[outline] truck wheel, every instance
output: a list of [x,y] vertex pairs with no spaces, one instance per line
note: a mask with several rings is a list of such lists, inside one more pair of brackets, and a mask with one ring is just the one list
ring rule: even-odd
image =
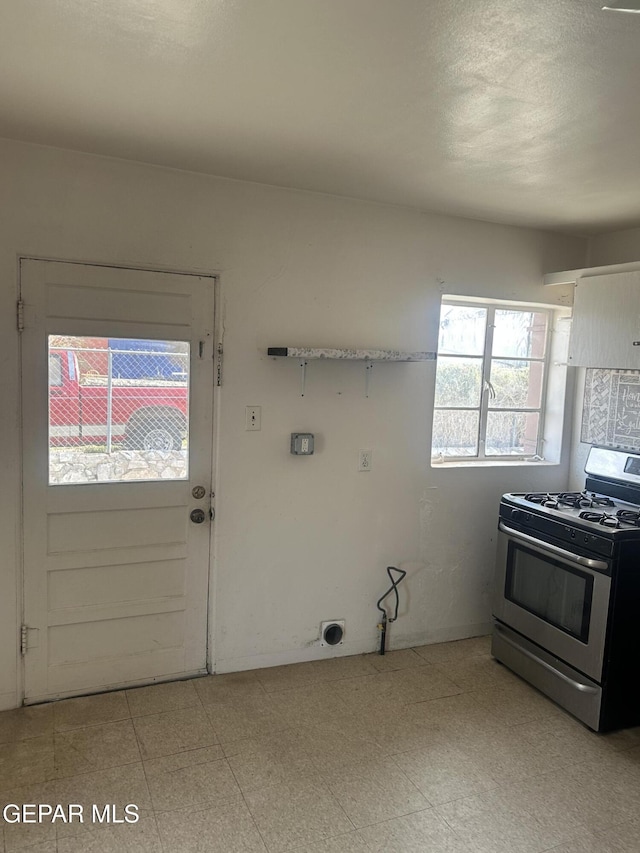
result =
[[178,429],[173,425],[159,423],[157,424],[151,424],[142,437],[142,449],[150,451],[156,451],[167,452],[181,449],[182,441],[182,437]]
[[124,445],[127,450],[154,450],[164,452],[180,450],[182,446],[184,427],[175,417],[147,416],[133,416],[127,425]]

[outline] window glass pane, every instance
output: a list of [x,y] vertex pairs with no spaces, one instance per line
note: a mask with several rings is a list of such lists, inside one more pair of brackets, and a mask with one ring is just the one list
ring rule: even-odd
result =
[[484,355],[486,318],[487,312],[485,308],[442,304],[441,309],[438,354]]
[[62,374],[61,357],[57,354],[49,354],[49,386],[58,386],[62,385]]
[[479,412],[475,411],[455,410],[436,410],[434,413],[432,447],[432,456],[477,456],[478,450],[478,434]]
[[466,407],[479,407],[480,403],[482,374],[482,359],[461,358],[445,357],[439,358],[437,364],[435,402],[435,406]]
[[[112,482],[187,479],[188,469],[189,343],[169,341],[49,336],[49,485]],[[52,371],[51,364],[57,360],[59,372]]]
[[500,309],[495,311],[495,323],[493,341],[493,356],[501,356],[519,358],[543,358],[546,336],[547,314],[538,312]]
[[490,380],[495,396],[489,396],[489,408],[536,408],[541,405],[543,372],[543,362],[519,361],[492,359],[491,366]]
[[487,416],[487,424],[485,454],[489,456],[494,455],[503,455],[534,456],[537,451],[537,442],[539,419],[539,413],[507,412],[490,412]]

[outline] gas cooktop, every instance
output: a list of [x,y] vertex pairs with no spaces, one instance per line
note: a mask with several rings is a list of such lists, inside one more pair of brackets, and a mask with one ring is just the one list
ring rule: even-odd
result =
[[[570,492],[548,493],[542,492],[506,494],[502,499],[514,506],[529,510],[536,515],[546,515],[565,521],[569,524],[587,528],[606,528],[607,532],[637,528],[640,536],[640,506],[617,500],[605,495],[585,490],[579,492]],[[518,518],[512,512],[511,517],[515,522]],[[526,512],[519,518],[526,520]]]

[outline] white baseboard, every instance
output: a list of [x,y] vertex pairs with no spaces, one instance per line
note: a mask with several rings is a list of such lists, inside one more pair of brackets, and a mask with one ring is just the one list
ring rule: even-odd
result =
[[14,709],[19,706],[17,694],[14,690],[10,692],[0,693],[0,711]]
[[[320,647],[319,644],[300,649],[293,649],[285,651],[217,660],[212,672],[219,674],[265,668],[319,660],[335,657],[363,654],[377,651],[379,641],[376,637],[373,641],[369,640],[356,641],[333,647]],[[490,634],[492,623],[478,623],[470,625],[447,628],[428,634],[402,636],[395,638],[390,633],[388,651],[457,640]]]

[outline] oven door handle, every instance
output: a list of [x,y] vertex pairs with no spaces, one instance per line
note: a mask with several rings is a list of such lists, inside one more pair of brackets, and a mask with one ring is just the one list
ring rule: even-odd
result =
[[553,554],[561,557],[575,564],[591,569],[601,571],[608,571],[609,565],[607,562],[586,557],[576,554],[552,544],[541,541],[535,537],[521,532],[509,527],[501,519],[498,526],[501,531],[516,540],[521,541],[533,547],[533,549],[540,552]]
[[511,640],[502,630],[500,625],[496,623],[495,627],[500,636],[501,641],[511,646],[518,651],[518,653],[530,659],[538,665],[547,670],[555,676],[569,684],[575,689],[583,693],[593,694],[598,693],[598,688],[588,684],[583,683],[571,678],[534,654]]

